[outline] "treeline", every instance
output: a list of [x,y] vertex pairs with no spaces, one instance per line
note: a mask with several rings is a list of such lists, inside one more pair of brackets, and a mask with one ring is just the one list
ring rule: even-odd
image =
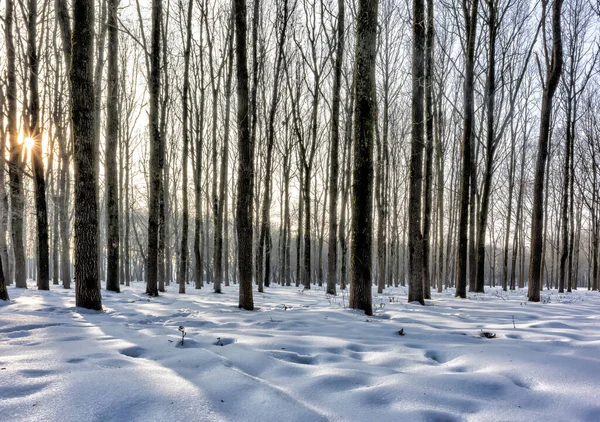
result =
[[174,1],[60,0],[4,1],[0,7],[5,40],[0,50],[0,137],[6,145],[0,183],[0,283],[26,287],[26,278],[36,279],[39,290],[60,283],[67,289],[75,278],[79,306],[101,308],[99,279],[113,292],[135,280],[147,282],[147,293],[154,296],[176,281],[182,294],[190,281],[197,290],[208,284],[217,293],[232,283],[240,283],[240,307],[253,309],[252,283],[260,293],[272,283],[307,288],[318,284],[331,294],[350,285],[352,306],[371,313],[371,284],[381,292],[388,286],[409,285],[409,301],[423,302],[434,292],[455,287],[457,296],[484,291],[484,285],[513,289],[528,286],[530,300],[538,300],[541,288],[598,290],[598,155],[600,151],[598,50],[600,14],[588,0],[414,0],[411,4],[389,0],[288,0],[262,1],[178,0]]

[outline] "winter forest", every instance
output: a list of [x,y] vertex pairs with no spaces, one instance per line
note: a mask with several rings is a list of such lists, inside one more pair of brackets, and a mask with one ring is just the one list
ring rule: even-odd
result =
[[[281,420],[405,420],[600,420],[600,408],[592,398],[600,379],[598,344],[600,205],[600,1],[591,0],[4,0],[0,2],[0,139],[5,147],[0,172],[0,340],[0,385],[7,385],[0,411],[13,420]],[[83,406],[62,401],[99,393],[102,382],[115,387],[96,403]],[[37,398],[52,385],[55,404],[44,404]],[[61,358],[47,369],[39,364],[49,352]],[[497,399],[506,413],[494,413],[483,404]],[[95,387],[84,384],[90,370],[102,380]],[[157,386],[146,396],[135,388],[144,383]],[[168,378],[179,392],[160,385]],[[542,413],[537,404],[553,400]],[[118,404],[126,394],[131,405]]]

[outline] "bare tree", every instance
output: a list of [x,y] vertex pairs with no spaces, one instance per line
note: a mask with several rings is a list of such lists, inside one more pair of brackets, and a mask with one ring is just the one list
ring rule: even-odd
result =
[[107,119],[105,163],[106,193],[106,214],[107,263],[106,286],[107,290],[119,292],[119,224],[118,175],[116,156],[118,146],[119,126],[119,116],[118,103],[119,99],[118,30],[118,10],[119,0],[108,0],[108,83],[107,106]]
[[552,7],[552,45],[551,54],[548,50],[547,34],[545,30],[547,15],[548,0],[542,0],[542,16],[543,22],[542,27],[544,51],[544,56],[546,67],[546,75],[543,84],[543,90],[539,137],[533,189],[530,258],[528,293],[529,301],[540,302],[540,297],[543,233],[543,199],[545,166],[547,157],[550,128],[550,120],[553,98],[559,83],[563,65],[563,52],[561,32],[561,12],[563,0],[554,0]]
[[408,211],[409,217],[408,252],[409,302],[417,301],[424,305],[423,285],[424,263],[422,224],[422,212],[421,207],[422,193],[424,130],[425,115],[424,111],[425,89],[425,47],[426,41],[425,18],[425,9],[423,0],[413,0],[413,35],[412,58],[412,120],[410,166],[409,200]]
[[462,165],[460,188],[460,209],[458,229],[458,245],[456,259],[456,297],[466,298],[467,264],[467,235],[469,216],[469,209],[470,183],[476,183],[471,179],[472,171],[472,148],[475,116],[474,105],[474,65],[475,45],[477,41],[477,24],[479,0],[474,0],[469,4],[468,0],[462,0],[466,36],[463,102],[464,109],[463,114],[463,129],[461,149]]
[[158,296],[158,270],[159,252],[158,248],[159,238],[159,211],[161,187],[161,180],[163,176],[162,157],[164,147],[160,129],[159,114],[161,38],[162,0],[152,0],[152,14],[151,57],[149,81],[150,101],[150,112],[149,116],[150,132],[150,161],[149,165],[150,177],[149,181],[148,224],[148,249],[147,256],[146,293],[151,296]]
[[371,268],[373,226],[372,215],[373,183],[373,150],[376,121],[376,98],[375,73],[378,0],[359,0],[357,18],[355,63],[355,107],[354,148],[352,194],[351,255],[351,271],[350,308],[363,310],[367,315],[372,315]]
[[237,99],[238,149],[238,180],[236,214],[238,242],[238,269],[240,285],[239,290],[239,307],[248,310],[254,310],[252,290],[252,200],[253,193],[252,182],[254,174],[253,163],[253,149],[250,141],[249,118],[249,98],[246,47],[246,39],[247,25],[245,0],[233,0],[236,41],[236,61]]
[[94,0],[73,0],[73,9],[72,63],[70,72],[71,92],[71,111],[73,122],[75,182],[75,260],[76,306],[98,310],[102,309],[99,280],[98,251],[98,222],[97,183],[94,162],[96,158],[94,142],[94,85],[93,68]]

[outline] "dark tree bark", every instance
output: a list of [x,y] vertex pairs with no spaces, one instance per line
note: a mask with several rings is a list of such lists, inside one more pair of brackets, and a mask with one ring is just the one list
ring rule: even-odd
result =
[[[529,301],[540,302],[540,290],[542,274],[542,268],[543,216],[543,198],[545,165],[548,153],[548,146],[550,131],[550,121],[553,98],[561,77],[563,60],[562,53],[561,22],[561,12],[563,0],[555,0],[552,5],[552,43],[551,58],[546,55],[547,72],[543,90],[539,137],[533,189],[530,258],[528,293]],[[545,23],[548,0],[542,0],[542,17]],[[543,28],[544,41],[546,32]]]
[[6,0],[5,30],[7,63],[7,128],[9,140],[10,152],[9,175],[11,207],[11,231],[14,256],[15,286],[19,288],[27,288],[26,279],[26,271],[24,238],[23,209],[24,202],[23,183],[23,176],[22,145],[18,143],[17,120],[17,91],[14,37],[13,31],[14,17],[14,0]]
[[412,56],[412,123],[411,142],[408,217],[408,269],[409,287],[408,298],[409,302],[417,301],[424,305],[423,283],[424,277],[424,259],[422,225],[422,211],[421,207],[422,195],[424,132],[425,69],[425,48],[426,40],[424,0],[413,0],[413,22],[412,29],[413,33]]
[[515,181],[514,175],[515,171],[515,160],[516,138],[516,132],[511,124],[511,147],[509,163],[508,188],[507,213],[506,214],[506,227],[503,257],[503,264],[502,287],[503,291],[507,291],[508,283],[508,266],[509,244],[512,213],[512,203]]
[[342,193],[341,212],[339,228],[340,250],[341,254],[340,263],[340,287],[343,291],[347,285],[347,256],[348,248],[346,223],[347,217],[348,200],[350,192],[351,179],[352,139],[353,135],[352,130],[352,122],[355,96],[354,87],[354,80],[350,88],[346,107],[345,137],[344,148],[344,159],[345,171],[342,178]]
[[470,182],[475,183],[471,180],[472,166],[472,143],[474,127],[474,59],[477,29],[478,6],[479,0],[473,0],[469,7],[466,0],[463,0],[463,6],[465,25],[465,31],[467,35],[465,58],[464,100],[462,146],[461,156],[462,166],[460,188],[460,204],[458,230],[458,245],[456,259],[456,297],[466,298],[468,239],[467,233],[468,229],[469,213]]
[[239,291],[239,307],[248,310],[254,310],[252,288],[252,216],[253,178],[254,174],[253,161],[253,147],[250,139],[249,120],[249,101],[246,34],[247,30],[246,5],[246,0],[233,0],[236,42],[236,57],[237,105],[238,145],[238,182],[236,211],[238,243],[238,268],[240,284]]
[[[4,176],[5,166],[3,157],[0,163],[0,210],[1,214],[0,229],[0,245],[2,256],[0,260],[0,300],[9,300],[8,292],[6,287],[8,278],[7,264],[8,256],[5,259],[6,249],[6,219],[8,211],[8,207],[6,201],[5,183]],[[5,100],[4,91],[2,86],[0,86],[0,116],[4,116]],[[5,140],[4,118],[0,118],[0,139]]]
[[29,115],[29,136],[35,141],[31,152],[34,177],[34,190],[36,211],[37,247],[37,284],[38,290],[49,290],[49,240],[46,195],[46,186],[44,174],[44,166],[42,158],[42,136],[39,123],[40,108],[38,74],[39,70],[39,62],[37,50],[37,0],[30,0],[28,11],[28,50],[27,54],[29,73],[29,85],[30,95],[28,107]]
[[350,308],[363,310],[367,315],[372,315],[371,269],[373,225],[372,207],[373,193],[373,150],[376,121],[376,94],[375,75],[378,0],[359,0],[357,17],[355,65],[355,110],[353,179],[352,186],[352,207],[353,217],[351,227],[351,284],[349,304]]
[[341,99],[340,95],[341,87],[341,78],[344,48],[345,11],[344,0],[338,0],[338,8],[336,34],[336,53],[334,66],[333,97],[332,101],[331,132],[330,170],[329,191],[329,235],[328,256],[327,293],[332,294],[336,294],[336,287],[337,275],[336,271],[337,261],[337,250],[338,246],[337,237],[338,224],[337,223],[337,209],[338,197],[339,165],[338,160],[340,132],[339,128],[340,122],[340,107]]
[[487,222],[490,198],[492,171],[494,161],[495,145],[495,135],[496,131],[494,115],[495,111],[496,87],[496,42],[498,26],[496,15],[497,15],[497,3],[493,0],[487,0],[488,10],[488,29],[489,33],[488,60],[488,71],[485,90],[486,112],[486,156],[483,185],[479,215],[477,220],[476,249],[475,253],[476,265],[476,278],[474,284],[474,291],[480,293],[484,293],[485,251],[485,233],[487,229]]
[[226,185],[227,175],[227,168],[229,160],[229,135],[231,99],[233,68],[233,18],[231,21],[231,28],[228,43],[227,61],[228,65],[226,73],[225,88],[225,106],[224,131],[223,144],[220,167],[219,188],[217,207],[217,218],[215,230],[214,269],[214,280],[215,292],[217,292],[217,284],[220,287],[223,277],[223,224],[225,216],[226,199],[227,195]]
[[107,105],[107,121],[105,163],[106,203],[106,215],[107,263],[106,290],[120,292],[119,281],[119,221],[118,180],[118,173],[116,157],[118,145],[119,127],[119,113],[118,109],[119,93],[118,38],[118,12],[119,0],[108,0],[108,82]]
[[[8,225],[9,206],[5,180],[6,162],[4,155],[0,161],[0,259],[2,262],[4,279],[6,284],[10,284],[10,266],[9,261],[7,240],[6,236]],[[5,116],[6,98],[4,91],[4,87],[0,86],[0,116]],[[4,118],[0,118],[0,139],[6,141],[6,132],[4,124]]]
[[187,182],[188,184],[188,160],[189,138],[189,97],[190,87],[189,76],[192,24],[193,0],[189,0],[188,3],[185,45],[184,54],[184,71],[183,82],[182,105],[182,122],[183,140],[182,163],[182,230],[180,250],[180,265],[178,270],[177,281],[179,285],[179,293],[185,293],[186,276],[188,264],[188,238],[189,222],[188,199]]
[[158,296],[158,292],[159,228],[159,210],[160,204],[161,182],[163,172],[161,158],[163,147],[163,142],[161,138],[159,116],[160,75],[161,33],[160,29],[162,17],[162,0],[152,0],[152,30],[150,74],[149,80],[150,104],[149,122],[150,126],[150,152],[149,175],[148,250],[147,254],[146,293],[151,296]]
[[[203,278],[204,272],[201,246],[203,230],[202,223],[202,152],[203,146],[205,90],[204,85],[204,62],[203,55],[199,54],[200,68],[200,81],[196,81],[197,85],[200,85],[200,96],[199,103],[196,107],[195,144],[195,175],[194,179],[195,207],[194,251],[195,271],[195,288],[200,289],[203,285]],[[203,20],[200,21],[200,38],[199,43],[202,48],[203,44]]]
[[425,44],[425,130],[426,134],[425,155],[425,182],[423,186],[423,196],[424,200],[423,221],[423,295],[424,299],[431,299],[431,283],[429,269],[432,198],[433,157],[434,147],[433,106],[433,75],[434,65],[433,61],[434,47],[434,25],[433,0],[427,0],[427,19],[426,26],[427,30]]
[[74,204],[75,210],[75,260],[76,306],[98,310],[102,309],[99,279],[98,252],[98,220],[97,183],[94,162],[97,158],[94,154],[94,83],[93,68],[94,0],[73,0],[73,9],[72,61],[70,75],[72,96],[71,101],[74,148],[75,200]]
[[270,244],[268,240],[269,234],[271,199],[271,195],[273,150],[275,139],[275,122],[279,93],[280,76],[284,55],[284,46],[287,29],[287,24],[289,19],[287,1],[284,1],[283,8],[279,15],[279,25],[281,25],[279,34],[276,54],[272,94],[269,111],[267,127],[267,152],[265,170],[265,181],[264,194],[261,215],[261,222],[258,247],[257,252],[258,265],[257,274],[261,276],[263,264],[263,252],[265,261],[264,268],[264,281],[258,280],[259,287],[259,291],[262,291],[262,285],[268,286],[270,278],[270,255],[271,251]]

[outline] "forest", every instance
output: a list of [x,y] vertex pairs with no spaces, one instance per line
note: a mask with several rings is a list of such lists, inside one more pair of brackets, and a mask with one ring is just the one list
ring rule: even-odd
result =
[[135,280],[146,281],[148,295],[156,295],[171,283],[179,284],[179,293],[208,286],[216,292],[240,282],[240,307],[252,309],[252,283],[260,293],[271,284],[326,287],[328,294],[351,285],[351,307],[371,312],[370,284],[380,293],[388,286],[409,286],[409,301],[430,299],[432,290],[456,288],[456,297],[500,285],[503,290],[527,287],[529,299],[538,302],[540,289],[598,289],[598,216],[599,10],[590,0],[522,0],[382,1],[282,0],[250,3],[202,0],[136,2],[6,0],[1,8],[4,38],[0,76],[0,136],[6,146],[0,177],[0,251],[4,284],[26,287],[26,279],[35,279],[40,290],[81,279],[77,292],[81,307],[101,308],[100,282],[111,292]]
[[470,420],[598,420],[599,359],[600,123],[600,2],[589,0],[0,0],[0,139],[5,148],[0,165],[0,420],[205,420],[209,421]]

